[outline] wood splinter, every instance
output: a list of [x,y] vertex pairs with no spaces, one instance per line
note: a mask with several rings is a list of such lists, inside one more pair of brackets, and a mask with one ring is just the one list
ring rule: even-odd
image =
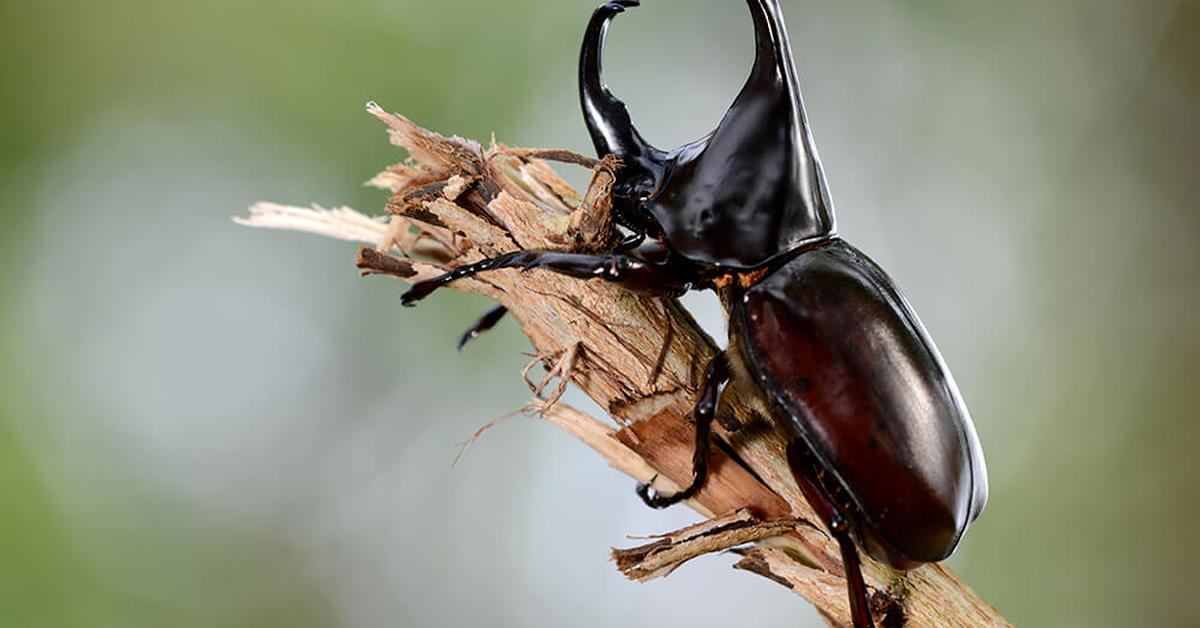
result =
[[814,527],[810,522],[794,518],[787,518],[764,521],[757,518],[747,509],[741,509],[723,516],[716,517],[674,532],[654,537],[651,543],[628,549],[613,549],[612,558],[621,572],[630,579],[643,582],[668,575],[683,563],[703,555],[720,552],[750,543],[775,538],[793,531],[801,526]]

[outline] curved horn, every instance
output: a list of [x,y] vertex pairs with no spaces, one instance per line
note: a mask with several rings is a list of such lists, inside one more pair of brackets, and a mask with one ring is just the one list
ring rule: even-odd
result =
[[662,154],[645,141],[634,127],[625,104],[613,95],[605,85],[602,76],[602,56],[604,43],[609,25],[614,16],[623,12],[627,8],[640,6],[639,0],[615,0],[603,4],[595,10],[587,28],[582,46],[579,71],[580,96],[585,119],[594,144],[600,157],[613,154],[626,161],[640,162]]
[[[792,160],[790,177],[799,194],[799,200],[817,222],[832,225],[833,220],[825,176],[818,157],[803,104],[794,62],[779,0],[747,0],[754,24],[756,41],[756,57],[750,76],[730,111],[754,110],[753,103],[773,102],[777,111],[786,112],[787,134],[781,139],[785,145],[774,147],[779,151],[788,153]],[[784,120],[760,120],[766,124],[782,124]]]

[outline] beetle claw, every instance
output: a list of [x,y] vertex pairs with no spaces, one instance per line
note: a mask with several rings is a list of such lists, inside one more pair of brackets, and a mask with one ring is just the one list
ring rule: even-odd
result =
[[405,307],[413,307],[421,300],[422,300],[439,287],[438,281],[428,280],[414,284],[407,292],[401,295],[401,304]]
[[456,347],[461,352],[466,344],[477,338],[483,333],[491,329],[504,318],[508,311],[506,307],[498,304],[487,310],[476,322],[461,335]]
[[657,474],[647,483],[638,483],[636,491],[641,500],[649,507],[655,509],[664,509],[691,497],[694,492],[690,489],[684,490],[670,495],[659,492],[650,485],[658,478]]
[[658,503],[661,495],[651,487],[652,482],[658,477],[657,475],[647,483],[638,483],[636,487],[636,492],[639,497],[648,507],[658,509],[663,508]]

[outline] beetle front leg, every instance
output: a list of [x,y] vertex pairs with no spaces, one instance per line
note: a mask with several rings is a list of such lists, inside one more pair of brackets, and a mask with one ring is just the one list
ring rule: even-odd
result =
[[461,351],[467,343],[473,340],[483,333],[493,328],[506,315],[508,311],[506,307],[502,305],[495,305],[489,309],[469,328],[461,335],[456,348]]
[[491,258],[450,271],[439,277],[417,283],[401,297],[403,306],[412,306],[446,284],[488,271],[512,268],[530,270],[539,268],[582,279],[598,278],[614,283],[632,291],[652,296],[680,296],[692,287],[691,273],[677,268],[648,262],[625,255],[618,254],[601,256],[580,254],[530,251],[519,251]]
[[637,493],[648,506],[658,509],[665,508],[692,497],[702,488],[707,476],[712,423],[719,405],[721,391],[730,379],[729,367],[725,353],[720,353],[710,361],[693,412],[695,424],[695,447],[693,455],[693,481],[686,489],[670,495],[653,492],[648,484],[638,484]]

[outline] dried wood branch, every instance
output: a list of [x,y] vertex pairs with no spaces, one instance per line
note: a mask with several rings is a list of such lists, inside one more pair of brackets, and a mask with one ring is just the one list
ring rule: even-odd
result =
[[[312,232],[371,245],[360,250],[356,265],[367,275],[385,275],[416,282],[457,266],[518,249],[604,251],[615,243],[609,193],[618,163],[611,159],[598,161],[564,151],[483,146],[463,138],[439,136],[371,103],[367,110],[387,125],[392,143],[408,150],[411,159],[380,172],[370,183],[390,193],[389,218],[370,218],[352,210],[302,209],[269,204],[256,205],[241,224]],[[453,284],[453,288],[494,298],[510,310],[537,351],[609,413],[619,429],[600,422],[560,403],[534,406],[543,416],[587,444],[620,472],[671,492],[689,481],[694,433],[689,417],[703,367],[715,353],[716,345],[676,301],[639,297],[600,281],[583,281],[543,271],[500,270]],[[738,568],[765,576],[811,601],[832,626],[849,626],[850,616],[838,549],[796,487],[785,462],[783,438],[775,432],[768,411],[744,373],[736,373],[722,400],[716,434],[724,446],[713,448],[709,481],[688,506],[713,521],[661,538],[650,546],[616,553],[618,565],[634,579],[660,575],[701,554],[741,546]],[[928,565],[904,574],[865,559],[864,569],[877,619],[888,626],[1005,626],[1011,624],[942,565]],[[545,159],[594,168],[590,188],[581,196],[557,176]]]
[[739,546],[784,536],[800,526],[813,524],[802,520],[791,518],[763,521],[754,516],[747,508],[722,516],[711,518],[673,533],[655,536],[653,542],[638,547],[613,551],[612,557],[619,570],[629,578],[640,581],[646,581],[668,575],[685,562],[703,555],[732,549]]

